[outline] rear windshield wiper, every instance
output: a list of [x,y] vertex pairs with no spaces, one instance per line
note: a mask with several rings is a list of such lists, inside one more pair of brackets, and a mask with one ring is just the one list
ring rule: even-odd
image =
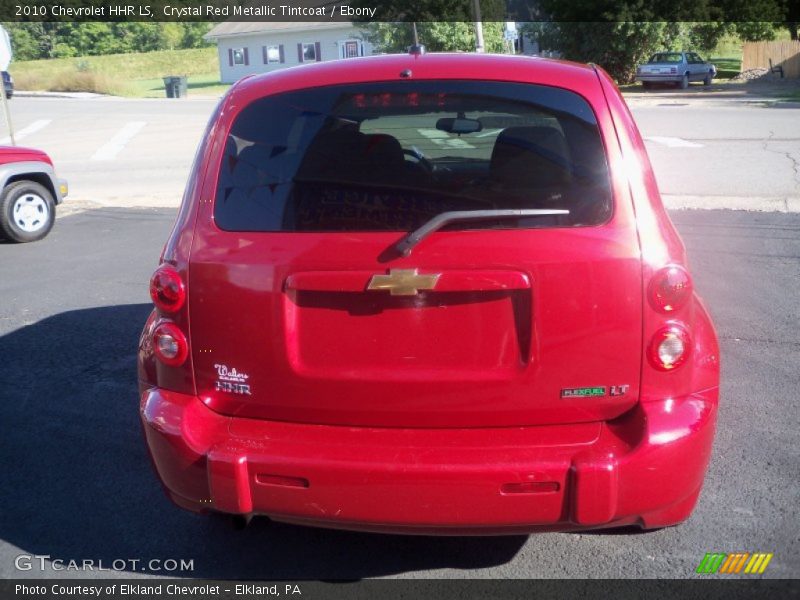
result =
[[409,256],[413,248],[429,235],[451,223],[477,220],[498,219],[510,219],[527,217],[561,215],[567,215],[570,211],[566,209],[499,209],[493,210],[451,211],[442,213],[431,219],[417,229],[409,233],[395,245],[396,250],[403,256]]

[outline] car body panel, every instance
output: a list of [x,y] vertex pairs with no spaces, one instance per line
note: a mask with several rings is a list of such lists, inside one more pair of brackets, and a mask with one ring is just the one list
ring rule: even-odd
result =
[[[572,63],[516,57],[430,54],[374,57],[288,69],[238,82],[218,106],[196,157],[182,207],[161,259],[175,269],[189,290],[185,307],[172,313],[154,309],[141,335],[139,351],[140,414],[151,456],[169,497],[185,509],[247,515],[260,514],[284,521],[339,528],[412,533],[509,533],[632,525],[650,528],[676,524],[690,516],[710,458],[718,404],[719,350],[709,314],[696,294],[672,315],[659,314],[647,300],[650,281],[666,265],[686,265],[685,248],[664,209],[641,136],[617,88],[601,69]],[[387,258],[384,251],[398,240],[398,233],[256,233],[223,231],[213,222],[216,179],[231,123],[242,109],[264,95],[347,82],[393,81],[409,75],[423,79],[513,81],[567,88],[584,97],[595,113],[609,168],[615,210],[609,221],[594,227],[438,231],[409,256]],[[431,302],[431,296],[367,296],[369,277],[397,268],[440,274],[443,287],[470,296],[465,302]],[[646,346],[665,322],[682,322],[691,332],[689,360],[674,371],[657,371],[646,359]],[[154,357],[153,331],[166,320],[187,333],[191,353],[183,366],[169,367]],[[602,385],[603,397],[572,397],[563,389]],[[230,394],[229,381],[246,386],[248,393]],[[619,395],[605,393],[613,386],[629,386]],[[332,300],[330,292],[346,293],[348,301]]]
[[0,164],[5,164],[13,162],[30,162],[34,161],[48,163],[51,167],[53,164],[51,158],[43,151],[36,149],[16,146],[0,145]]
[[0,189],[5,188],[9,180],[29,179],[45,183],[53,195],[55,204],[60,204],[65,198],[66,181],[57,177],[51,158],[45,152],[36,149],[12,146],[0,146]]

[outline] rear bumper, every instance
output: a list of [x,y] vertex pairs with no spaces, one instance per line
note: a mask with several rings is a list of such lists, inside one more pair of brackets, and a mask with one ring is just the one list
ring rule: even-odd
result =
[[666,74],[662,75],[654,74],[645,74],[641,75],[636,75],[635,81],[639,82],[672,83],[678,83],[682,80],[683,76],[682,74]]
[[689,516],[698,496],[710,456],[716,418],[718,387],[678,399],[640,404],[627,414],[611,422],[518,428],[431,430],[357,428],[295,424],[227,417],[211,411],[198,398],[153,388],[144,390],[141,399],[141,416],[152,459],[169,496],[180,506],[193,510],[266,515],[276,520],[339,528],[412,533],[474,534],[560,530],[635,525],[650,528],[676,524]]

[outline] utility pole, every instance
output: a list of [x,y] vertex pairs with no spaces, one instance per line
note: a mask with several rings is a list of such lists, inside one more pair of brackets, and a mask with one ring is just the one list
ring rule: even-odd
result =
[[484,54],[485,50],[480,8],[480,0],[473,0],[474,17],[475,19],[474,23],[476,42],[475,52]]

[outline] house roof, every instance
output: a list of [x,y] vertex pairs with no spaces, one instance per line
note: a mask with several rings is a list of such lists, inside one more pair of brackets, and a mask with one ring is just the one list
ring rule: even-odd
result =
[[271,22],[253,21],[243,22],[227,21],[217,24],[203,37],[208,40],[213,40],[218,38],[263,33],[301,32],[348,28],[355,26],[350,22],[335,21],[331,22]]

